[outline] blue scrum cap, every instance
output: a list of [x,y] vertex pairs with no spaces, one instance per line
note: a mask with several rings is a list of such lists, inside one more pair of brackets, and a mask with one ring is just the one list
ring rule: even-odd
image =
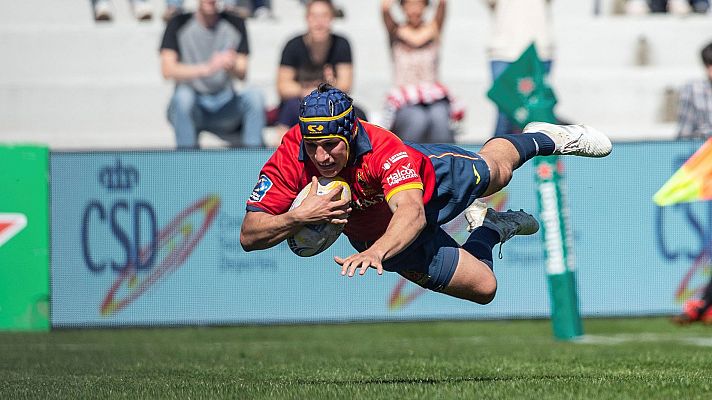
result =
[[354,136],[356,118],[353,109],[353,101],[347,94],[327,84],[322,83],[317,88],[304,98],[300,106],[299,123],[303,139],[314,139],[339,138],[345,141],[348,146]]

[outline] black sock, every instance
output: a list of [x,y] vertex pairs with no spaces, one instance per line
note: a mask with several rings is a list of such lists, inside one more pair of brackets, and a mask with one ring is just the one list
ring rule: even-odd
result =
[[492,250],[495,245],[501,241],[499,233],[489,228],[481,226],[475,229],[471,234],[467,240],[462,246],[463,249],[489,266],[490,269],[493,269],[493,261]]
[[520,157],[520,161],[517,167],[520,166],[530,159],[536,156],[545,156],[553,154],[555,147],[555,143],[550,137],[543,133],[539,132],[532,132],[534,133],[511,134],[496,137],[510,141],[518,151]]

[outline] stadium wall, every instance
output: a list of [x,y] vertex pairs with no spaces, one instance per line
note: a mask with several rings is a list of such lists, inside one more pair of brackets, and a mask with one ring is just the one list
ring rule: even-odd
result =
[[[373,274],[349,279],[340,276],[332,255],[350,255],[353,250],[343,237],[324,253],[310,258],[298,258],[283,244],[269,250],[245,253],[238,242],[245,201],[255,183],[261,166],[271,153],[267,150],[222,150],[210,151],[53,152],[50,157],[51,193],[51,322],[53,327],[186,325],[338,322],[361,320],[548,318],[549,309],[541,239],[537,236],[516,238],[502,246],[502,259],[494,259],[499,284],[497,299],[485,307],[423,290],[395,274]],[[604,160],[566,158],[564,163],[571,217],[581,312],[583,316],[628,316],[673,313],[706,282],[712,235],[712,207],[706,202],[659,208],[652,203],[652,195],[701,142],[618,143],[612,155]],[[499,208],[537,210],[533,167],[526,165],[519,171],[507,189],[488,203]],[[461,242],[466,236],[464,220],[454,220],[446,229]]]

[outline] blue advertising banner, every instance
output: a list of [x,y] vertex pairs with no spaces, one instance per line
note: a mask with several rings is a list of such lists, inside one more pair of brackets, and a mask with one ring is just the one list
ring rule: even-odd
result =
[[[246,200],[258,178],[259,169],[272,152],[265,150],[215,151],[55,153],[51,154],[51,277],[52,325],[56,327],[352,321],[369,320],[548,317],[549,310],[543,252],[539,236],[513,238],[502,247],[502,259],[494,259],[499,286],[497,297],[490,305],[482,306],[424,290],[393,273],[378,276],[371,270],[365,277],[343,278],[332,256],[348,256],[354,251],[343,237],[324,253],[307,259],[295,256],[284,243],[269,250],[245,253],[238,242]],[[681,205],[660,209],[651,202],[652,195],[701,142],[667,143],[618,144],[610,157],[602,160],[566,158],[565,162],[582,316],[598,316],[672,313],[679,309],[679,302],[695,293],[705,282],[704,268],[708,267],[712,214],[707,203]],[[487,200],[491,207],[536,210],[534,171],[530,165],[518,170],[509,188]],[[461,242],[467,237],[464,218],[453,221],[446,229]]]

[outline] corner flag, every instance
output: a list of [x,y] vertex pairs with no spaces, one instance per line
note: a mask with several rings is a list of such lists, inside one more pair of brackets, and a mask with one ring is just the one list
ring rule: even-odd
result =
[[658,206],[665,206],[685,202],[712,200],[712,138],[710,138],[682,165],[654,195],[653,200]]
[[507,69],[495,80],[487,95],[491,100],[521,128],[529,122],[536,121],[556,123],[558,119],[554,116],[553,108],[557,101],[553,91],[546,82],[544,70],[541,62],[537,55],[534,43],[532,43],[515,62],[509,65]]

